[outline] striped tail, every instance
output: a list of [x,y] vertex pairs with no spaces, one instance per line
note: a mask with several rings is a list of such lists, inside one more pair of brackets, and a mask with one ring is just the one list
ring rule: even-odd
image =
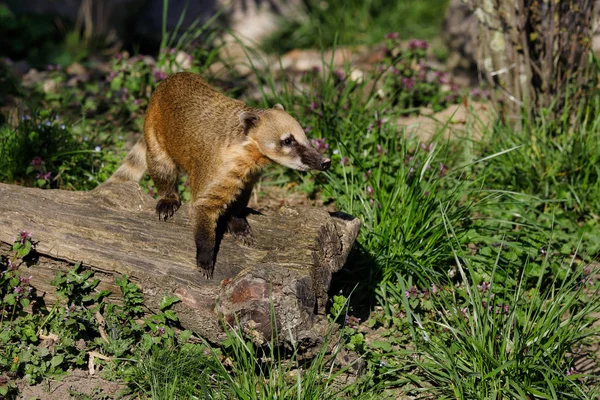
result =
[[147,169],[146,152],[147,152],[145,140],[142,137],[134,146],[128,154],[122,164],[105,183],[118,183],[130,181],[140,182]]

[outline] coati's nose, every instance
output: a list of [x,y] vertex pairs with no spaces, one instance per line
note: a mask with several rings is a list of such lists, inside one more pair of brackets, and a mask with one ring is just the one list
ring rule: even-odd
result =
[[320,169],[324,171],[328,170],[329,169],[331,164],[331,160],[329,158],[325,158],[321,163]]

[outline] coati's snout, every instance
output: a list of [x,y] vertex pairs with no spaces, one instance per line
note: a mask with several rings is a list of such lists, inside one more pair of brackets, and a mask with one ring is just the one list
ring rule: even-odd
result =
[[327,171],[331,164],[331,160],[320,153],[308,140],[304,131],[295,119],[283,110],[282,106],[278,104],[272,108],[260,114],[252,112],[243,112],[240,116],[240,121],[248,135],[255,141],[263,154],[272,161],[290,168],[303,171],[314,170]]
[[328,170],[331,164],[331,160],[325,157],[321,154],[311,145],[307,146],[298,146],[298,154],[299,152],[301,163],[309,167],[308,169],[314,169],[324,171]]

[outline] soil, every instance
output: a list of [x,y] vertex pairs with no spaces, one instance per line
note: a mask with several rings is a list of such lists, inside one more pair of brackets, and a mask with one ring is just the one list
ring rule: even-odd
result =
[[76,399],[106,400],[111,399],[123,399],[128,397],[121,394],[127,386],[121,382],[114,382],[105,380],[98,376],[90,376],[88,371],[79,369],[70,372],[67,376],[59,380],[46,379],[41,383],[33,386],[29,386],[23,381],[18,383],[19,393],[18,399],[29,400],[53,400]]

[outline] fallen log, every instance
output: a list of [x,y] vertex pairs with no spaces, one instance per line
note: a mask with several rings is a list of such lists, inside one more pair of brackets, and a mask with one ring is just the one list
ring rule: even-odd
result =
[[193,331],[212,342],[220,342],[224,337],[221,320],[243,324],[251,323],[254,329],[270,340],[274,325],[281,341],[289,343],[291,332],[294,341],[310,347],[318,344],[322,333],[327,294],[333,273],[341,269],[357,236],[360,222],[351,216],[312,208],[284,208],[272,215],[250,215],[248,219],[253,229],[255,242],[250,248],[226,234],[220,245],[213,280],[205,280],[195,265],[195,247],[186,204],[167,222],[159,221],[154,212],[156,201],[142,191],[137,183],[105,185],[90,192],[77,192],[58,190],[45,190],[0,184],[0,254],[7,255],[18,231],[30,231],[38,243],[36,250],[39,261],[26,272],[34,277],[31,282],[47,305],[55,302],[54,287],[49,283],[59,271],[65,271],[80,263],[102,281],[96,290],[112,290],[108,301],[119,301],[120,292],[114,279],[124,274],[141,288],[147,310],[158,313],[160,300],[166,295],[176,295],[182,300],[174,306],[179,316],[182,327]]

